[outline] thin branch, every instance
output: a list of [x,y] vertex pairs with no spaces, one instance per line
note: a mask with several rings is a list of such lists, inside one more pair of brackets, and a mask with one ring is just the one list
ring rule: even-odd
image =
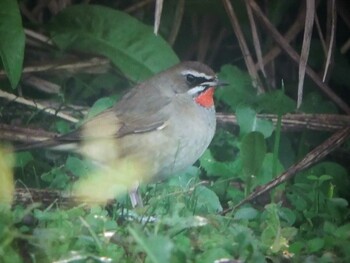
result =
[[254,63],[243,34],[242,32],[237,18],[232,5],[230,1],[228,0],[223,0],[223,3],[230,20],[232,26],[236,36],[243,55],[247,68],[248,71],[250,75],[253,80],[253,86],[258,88],[258,93],[263,93],[264,91],[262,87],[261,86],[261,82],[257,73]]
[[303,95],[303,87],[305,75],[306,68],[309,54],[310,47],[313,28],[315,9],[315,0],[309,0],[307,1],[306,2],[306,16],[304,33],[301,54],[299,64],[299,74],[298,89],[297,104],[297,108],[299,109],[302,103]]
[[5,92],[0,90],[0,97],[7,99],[7,100],[12,101],[25,105],[33,107],[37,109],[41,110],[46,113],[57,116],[58,117],[74,123],[77,123],[79,120],[73,117],[63,113],[59,112],[58,112],[54,109],[48,108],[43,105],[39,103],[34,102],[30,100],[28,100],[22,97],[18,97],[10,93]]
[[212,41],[212,35],[214,31],[214,28],[217,22],[214,16],[212,19],[209,15],[209,19],[206,17],[202,19],[200,24],[201,24],[199,39],[197,46],[197,60],[202,62],[206,61],[207,54],[208,55],[211,51],[211,47],[210,45]]
[[145,1],[140,1],[131,6],[124,10],[124,12],[129,13],[135,12],[136,10],[140,9],[149,4],[152,2],[156,1],[154,0],[143,0]]
[[[36,66],[29,66],[24,68],[22,74],[40,72],[48,71],[52,71],[65,70],[73,72],[75,71],[79,71],[82,69],[86,68],[90,68],[99,66],[103,66],[110,65],[110,63],[108,59],[98,58],[92,58],[92,59],[85,61],[81,61],[70,63],[66,63],[58,64],[56,63],[52,64],[48,64]],[[6,72],[2,70],[1,72],[0,70],[0,76],[5,76]]]
[[[255,2],[251,1],[251,6],[256,16],[262,23],[266,28],[279,46],[287,53],[294,62],[299,64],[300,57],[296,51],[290,46],[266,17]],[[350,107],[335,93],[319,78],[318,74],[313,71],[310,67],[307,67],[306,70],[307,75],[313,80],[324,93],[344,111],[350,115]]]
[[[295,132],[308,130],[334,132],[347,127],[350,127],[350,115],[326,114],[286,114],[281,117],[281,127],[283,132]],[[34,128],[28,128],[0,123],[0,139],[6,141],[14,141],[20,143],[31,143],[59,137],[59,134]],[[237,118],[234,114],[216,113],[217,122],[225,124],[230,124],[238,126]],[[259,114],[256,116],[258,120],[267,120],[272,122],[276,126],[278,120],[278,116],[274,114]]]
[[[283,36],[283,37],[287,43],[289,43],[296,38],[296,37],[299,33],[304,27],[305,15],[305,5],[301,5],[302,8],[300,9],[297,17],[292,25],[288,30]],[[281,48],[277,45],[277,46],[273,47],[269,52],[264,55],[263,60],[264,65],[268,64],[269,63],[275,59],[281,52]],[[259,69],[259,67],[258,63],[254,66]]]
[[41,34],[29,29],[24,29],[25,34],[30,37],[40,42],[47,44],[51,46],[53,46],[53,43],[50,38],[42,34]]
[[61,191],[50,189],[42,189],[24,188],[20,188],[16,187],[15,191],[14,204],[18,204],[27,205],[35,203],[39,203],[46,207],[55,204],[61,207],[72,207],[75,203],[76,200],[71,196]]
[[327,50],[325,41],[322,31],[319,21],[317,13],[315,15],[315,23],[318,34],[325,56],[327,56]]
[[[350,127],[350,115],[328,114],[286,114],[281,117],[281,125],[283,131],[301,131],[305,130],[326,131],[334,132],[347,127]],[[237,120],[235,115],[231,114],[217,113],[216,115],[218,122],[229,123],[234,125],[238,125]],[[257,119],[270,120],[275,126],[278,120],[278,116],[274,114],[257,114]]]
[[224,28],[222,28],[214,40],[214,42],[212,46],[211,45],[211,50],[209,58],[208,57],[207,62],[209,65],[213,64],[213,62],[217,55],[220,48],[222,42],[227,35],[228,33],[226,29]]
[[[255,52],[258,62],[259,67],[265,78],[266,78],[266,75],[263,62],[261,47],[257,29],[255,21],[250,6],[247,1],[245,1],[247,12],[249,20],[253,38],[253,41]],[[250,0],[248,1],[253,1],[254,0]]]
[[32,75],[28,76],[26,76],[22,78],[23,83],[24,83],[33,87],[38,90],[39,90],[48,94],[57,94],[59,93],[61,89],[60,85],[54,83]]
[[335,45],[335,40],[336,22],[337,18],[336,9],[336,5],[335,0],[329,0],[327,4],[331,7],[329,8],[328,9],[328,13],[330,17],[327,21],[329,25],[326,27],[330,30],[327,30],[327,47],[328,45],[327,55],[324,72],[323,76],[322,81],[325,82],[327,78],[327,75],[329,75],[329,68],[332,63]]
[[341,54],[346,54],[347,52],[350,48],[350,37],[342,46],[340,50]]
[[57,133],[49,132],[39,129],[27,128],[11,125],[0,123],[0,140],[10,142],[17,142],[27,144],[51,139],[56,138],[60,135]]
[[156,0],[155,16],[154,27],[154,34],[157,35],[158,33],[159,28],[161,19],[162,12],[163,6],[163,0]]
[[171,46],[175,43],[179,30],[181,25],[184,13],[184,10],[185,0],[179,0],[177,3],[176,11],[175,13],[173,25],[169,36],[168,41]]

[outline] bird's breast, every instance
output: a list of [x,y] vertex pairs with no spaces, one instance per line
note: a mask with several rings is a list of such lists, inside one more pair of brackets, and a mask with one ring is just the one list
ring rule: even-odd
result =
[[191,99],[175,101],[162,110],[167,111],[168,118],[159,128],[148,132],[131,134],[118,138],[114,141],[112,146],[111,141],[105,141],[109,148],[117,148],[118,150],[113,158],[122,159],[129,159],[133,161],[135,166],[145,167],[146,171],[146,175],[143,181],[149,181],[155,178],[164,177],[178,172],[192,165],[203,153],[210,143],[214,135],[216,126],[215,111],[214,107],[208,108],[201,107]]

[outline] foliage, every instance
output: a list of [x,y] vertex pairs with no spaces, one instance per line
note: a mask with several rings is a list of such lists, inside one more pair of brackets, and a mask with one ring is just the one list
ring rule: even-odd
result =
[[[29,46],[24,57],[24,35],[18,6],[12,1],[2,1],[0,5],[0,50],[2,64],[10,82],[1,79],[1,90],[26,95],[34,99],[58,103],[57,112],[68,110],[71,115],[82,121],[113,105],[131,82],[138,82],[178,62],[180,57],[188,59],[199,58],[211,62],[218,71],[219,78],[228,82],[228,86],[216,91],[217,110],[235,113],[237,120],[236,128],[229,124],[220,126],[210,147],[193,167],[163,182],[156,182],[141,186],[145,207],[132,209],[127,196],[118,196],[115,202],[106,206],[60,205],[57,199],[46,207],[37,203],[27,205],[15,203],[11,210],[8,205],[14,185],[6,154],[0,148],[0,262],[160,262],[350,262],[349,188],[350,184],[347,163],[335,157],[329,158],[297,175],[293,180],[278,186],[268,193],[234,210],[234,205],[293,165],[330,134],[310,131],[283,133],[280,125],[257,116],[262,113],[275,113],[279,122],[282,115],[296,111],[295,69],[282,59],[275,61],[278,76],[275,87],[266,79],[267,92],[258,94],[251,77],[242,66],[242,54],[232,47],[233,33],[228,34],[215,59],[200,54],[205,46],[205,38],[217,28],[231,30],[220,1],[187,1],[181,29],[173,47],[165,39],[170,39],[173,32],[171,26],[176,15],[174,1],[165,1],[160,31],[161,35],[155,36],[150,25],[153,11],[146,8],[131,15],[117,10],[112,1],[103,1],[105,5],[71,5],[58,14],[51,12],[49,21],[44,19],[36,24],[23,14],[25,1],[20,1],[23,24],[33,30],[44,31],[52,45]],[[71,153],[60,154],[41,151],[16,153],[13,168],[17,186],[42,189],[70,191],[74,181],[87,175],[96,166],[91,162]],[[62,87],[54,95],[31,89],[24,76],[18,87],[23,60],[65,61],[71,59],[79,61],[99,55],[112,62],[112,67],[95,66],[86,70],[49,71],[33,74]],[[67,133],[77,125],[53,116],[49,118],[40,109],[29,112],[11,102],[0,104],[1,122],[27,124],[61,133]],[[306,113],[339,113],[337,105],[317,90],[312,83],[305,81],[304,99],[299,111]],[[273,1],[267,3],[271,22],[282,30],[293,17],[289,10],[298,8],[299,1]],[[349,89],[349,57],[340,52],[340,47],[336,45],[334,72],[329,79],[340,92]],[[321,43],[316,37],[312,42],[310,62],[314,68],[323,68]],[[244,12],[239,12],[238,16],[244,33],[250,31],[248,19]],[[201,25],[204,33],[191,32],[191,23],[199,22],[193,15],[204,18]],[[261,37],[263,50],[270,50],[272,39],[268,35]],[[186,57],[188,47],[197,42],[202,45],[191,47],[199,53]],[[244,1],[232,1],[236,8],[244,8]],[[72,107],[71,103],[92,107],[84,114],[86,108]],[[212,22],[207,19],[208,14],[216,18]],[[302,43],[295,39],[297,49]],[[341,149],[348,155],[349,147]],[[325,1],[320,1],[324,12]],[[249,47],[254,46],[249,38]],[[225,258],[233,261],[218,261]]]

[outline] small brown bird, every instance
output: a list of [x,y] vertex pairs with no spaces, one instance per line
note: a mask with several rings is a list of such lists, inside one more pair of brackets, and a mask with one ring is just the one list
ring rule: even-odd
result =
[[[183,62],[160,73],[141,83],[132,89],[113,107],[90,119],[74,132],[52,139],[35,144],[32,147],[53,147],[57,149],[67,149],[76,151],[100,163],[109,165],[118,163],[122,160],[132,160],[132,165],[141,167],[142,173],[133,183],[134,187],[140,182],[145,182],[176,173],[191,165],[202,155],[214,136],[216,125],[215,111],[213,97],[215,87],[222,85],[211,68],[199,62]],[[142,201],[133,193],[131,197],[133,207]]]

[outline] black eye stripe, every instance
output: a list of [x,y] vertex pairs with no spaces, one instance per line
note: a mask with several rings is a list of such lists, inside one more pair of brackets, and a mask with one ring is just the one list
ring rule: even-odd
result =
[[192,87],[198,86],[199,84],[204,83],[210,81],[214,80],[213,79],[209,79],[204,77],[195,76],[191,74],[187,74],[186,76],[186,80],[188,84]]

